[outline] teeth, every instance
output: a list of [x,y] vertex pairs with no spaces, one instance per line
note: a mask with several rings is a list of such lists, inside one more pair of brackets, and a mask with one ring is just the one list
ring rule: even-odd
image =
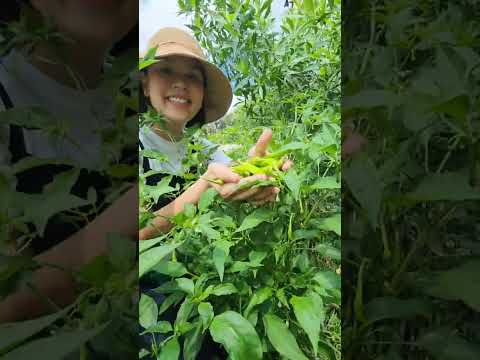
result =
[[188,102],[188,100],[176,97],[168,97],[169,100],[173,102],[181,103],[183,104]]

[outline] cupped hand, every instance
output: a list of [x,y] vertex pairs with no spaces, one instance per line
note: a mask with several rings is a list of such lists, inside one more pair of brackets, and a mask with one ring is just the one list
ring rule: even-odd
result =
[[213,187],[219,194],[222,198],[228,201],[247,201],[252,203],[255,205],[261,205],[275,200],[280,189],[271,186],[267,187],[245,187],[246,184],[259,180],[271,180],[267,176],[262,174],[246,177],[242,177],[234,172],[226,165],[215,163],[209,165],[207,172],[202,177],[203,179],[208,181],[210,187]]
[[[270,143],[272,139],[272,134],[273,136],[272,130],[267,128],[262,133],[254,146],[249,150],[248,155],[250,157],[263,157],[269,155],[269,153],[267,150]],[[293,161],[287,159],[281,166],[282,171],[286,171],[293,166]]]
[[[255,145],[249,150],[248,155],[250,157],[264,157],[269,155],[269,152],[267,150],[270,143],[273,135],[272,130],[267,128],[262,133],[258,139]],[[269,187],[265,189],[265,197],[259,199],[256,205],[261,205],[270,202],[275,201],[277,195],[281,190],[277,187]],[[293,166],[294,162],[288,159],[283,162],[282,166],[280,167],[282,171],[286,171]],[[266,194],[268,191],[270,194],[268,197]]]

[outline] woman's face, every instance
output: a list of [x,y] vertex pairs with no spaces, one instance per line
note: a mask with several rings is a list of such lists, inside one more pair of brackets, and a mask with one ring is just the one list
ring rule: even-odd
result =
[[143,89],[145,96],[150,98],[151,105],[167,119],[174,122],[179,126],[184,126],[195,117],[202,107],[204,96],[204,78],[201,66],[198,62],[193,59],[179,56],[174,56],[162,59],[157,63],[148,67],[147,75],[143,79]]
[[31,0],[31,5],[45,17],[51,20],[58,30],[75,40],[85,42],[89,44],[98,44],[104,46],[110,46],[125,36],[128,32],[137,23],[138,5],[138,0]]

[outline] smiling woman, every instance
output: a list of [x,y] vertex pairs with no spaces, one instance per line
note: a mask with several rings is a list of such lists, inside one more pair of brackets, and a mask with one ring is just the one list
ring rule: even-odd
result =
[[[234,172],[230,166],[232,160],[221,151],[213,149],[215,145],[201,138],[199,144],[189,143],[192,137],[186,136],[186,129],[193,123],[201,125],[216,121],[226,113],[232,101],[232,90],[227,78],[218,67],[207,61],[197,41],[187,33],[177,28],[162,28],[150,40],[147,53],[141,56],[151,63],[142,73],[142,92],[149,109],[147,116],[153,113],[159,120],[140,127],[140,151],[144,155],[140,177],[140,193],[148,189],[153,192],[161,192],[154,201],[146,204],[141,200],[141,215],[153,214],[146,222],[141,220],[139,236],[140,240],[146,240],[167,232],[173,227],[171,219],[199,203],[201,197],[217,192],[224,199],[230,201],[246,201],[259,205],[270,203],[276,199],[279,188],[271,186],[246,187],[242,185],[251,181],[260,181],[268,179],[267,175],[259,174],[243,177]],[[145,275],[140,282],[141,290],[162,307],[167,305],[165,298],[151,290],[167,279],[151,279]],[[192,157],[195,162],[188,164],[200,171],[202,153],[209,167],[188,187],[186,183],[187,177],[193,170],[185,166],[185,161]],[[272,136],[271,131],[266,131],[252,149],[252,156],[264,156],[266,148]],[[211,341],[205,341],[199,359],[210,357],[215,353],[224,357],[225,352]],[[166,184],[170,188],[182,188],[184,191],[172,198],[161,193]],[[160,318],[171,322],[180,310],[175,306]],[[148,327],[141,314],[140,321],[143,327]],[[140,256],[140,269],[145,263]],[[189,147],[195,149],[194,154],[188,152]],[[139,307],[145,306],[142,299]]]
[[[181,166],[186,154],[186,144],[181,141],[189,123],[197,122],[202,124],[215,121],[225,115],[232,101],[232,90],[227,78],[218,67],[207,61],[197,41],[187,33],[177,28],[162,28],[150,39],[148,48],[152,50],[155,61],[142,73],[142,83],[143,93],[154,112],[160,115],[164,121],[140,127],[140,150],[153,150],[167,157],[164,162],[143,157],[143,172],[147,178],[145,183],[150,186],[156,185],[169,173],[176,176],[169,185],[175,186],[185,182],[180,178],[187,172]],[[173,201],[164,196],[160,197],[152,207],[156,211],[154,220],[141,229],[139,235],[141,240],[150,238],[161,232],[166,232],[171,226],[169,218],[182,211],[187,204],[197,204],[202,193],[213,187],[227,200],[248,200],[260,204],[275,200],[279,189],[274,187],[259,187],[246,190],[236,183],[253,180],[265,180],[263,175],[256,175],[242,179],[227,166],[232,161],[222,152],[217,150],[212,153],[207,161],[210,165],[207,171],[189,188]],[[206,141],[202,141],[206,153],[215,146]],[[149,170],[157,171],[156,177],[149,176]],[[207,179],[217,179],[223,181],[220,185]],[[164,175],[158,176],[160,171],[167,171]],[[271,135],[266,134],[267,144]],[[260,146],[265,146],[263,138]]]
[[[137,188],[131,186],[138,166],[137,145],[137,128],[128,124],[128,111],[123,107],[116,112],[116,100],[132,103],[131,96],[137,95],[128,84],[129,72],[135,69],[136,56],[129,55],[128,48],[138,49],[136,29],[138,3],[134,0],[123,0],[101,4],[78,0],[33,0],[29,1],[3,1],[2,8],[0,74],[0,154],[1,204],[0,243],[1,249],[0,322],[12,322],[30,319],[35,323],[41,315],[57,312],[52,318],[62,319],[62,325],[46,323],[36,331],[36,341],[47,335],[49,343],[57,345],[51,334],[63,333],[78,339],[67,346],[56,346],[53,353],[45,349],[48,358],[60,358],[74,351],[97,333],[81,334],[82,329],[95,327],[109,318],[108,310],[92,324],[85,313],[96,307],[100,300],[109,303],[112,297],[126,296],[131,299],[132,283],[125,284],[123,295],[107,290],[111,295],[95,291],[94,279],[79,275],[94,262],[111,255],[109,241],[137,236]],[[25,358],[23,345],[31,346],[30,334],[1,344],[0,353],[15,358]],[[13,332],[24,323],[0,326],[0,339],[4,340],[7,327]],[[126,246],[123,260],[132,266]],[[130,269],[122,268],[124,280]],[[18,260],[28,265],[18,268]],[[84,294],[96,294],[92,298]]]
[[[155,64],[149,67],[143,79],[143,83],[144,95],[149,98],[152,106],[156,109],[162,109],[162,113],[166,118],[170,119],[169,126],[170,134],[176,139],[180,139],[184,128],[200,111],[203,106],[205,82],[205,78],[203,73],[203,69],[198,61],[194,59],[180,56],[172,56],[168,58],[161,59]],[[163,130],[157,128],[158,133],[163,137],[168,139],[167,133]]]
[[[158,358],[200,360],[228,359],[269,360],[282,358],[340,360],[339,323],[340,293],[340,204],[339,47],[340,1],[295,1],[277,28],[272,17],[273,1],[203,0],[199,2],[178,0],[179,13],[188,17],[189,33],[173,28],[162,28],[152,39],[139,64],[143,72],[143,93],[148,107],[141,117],[142,167],[140,171],[140,229],[139,258],[140,296],[139,317],[144,344],[139,356],[150,359]],[[223,117],[228,106],[220,107],[232,90],[221,86],[227,76],[235,86],[235,94],[245,99],[228,117]],[[227,154],[226,162],[219,164],[205,148],[206,139],[219,144],[238,145]],[[200,113],[204,111],[200,124],[222,122],[223,128],[215,126],[188,127]],[[198,65],[203,69],[203,89],[199,86]],[[152,21],[153,15],[139,21]]]

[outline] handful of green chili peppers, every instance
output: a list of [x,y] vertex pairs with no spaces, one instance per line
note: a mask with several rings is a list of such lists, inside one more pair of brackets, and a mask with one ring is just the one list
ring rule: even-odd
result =
[[[239,191],[247,188],[265,186],[279,186],[282,176],[282,166],[286,160],[285,151],[278,152],[262,157],[253,157],[244,161],[240,161],[230,169],[243,177],[247,177],[259,174],[263,174],[273,179],[263,180],[258,179],[244,182],[239,187]],[[219,179],[209,180],[210,181],[222,185],[223,185],[223,181]]]

